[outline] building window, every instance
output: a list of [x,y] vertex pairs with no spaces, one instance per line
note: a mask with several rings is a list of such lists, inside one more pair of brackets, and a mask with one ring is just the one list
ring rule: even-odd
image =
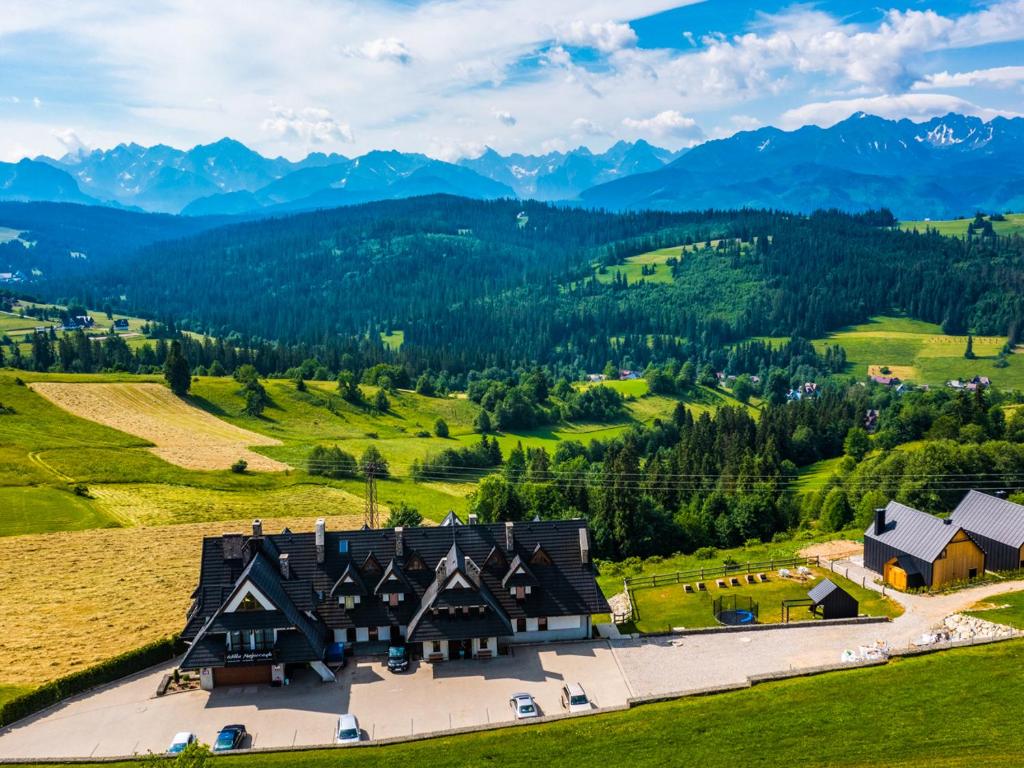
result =
[[515,621],[515,632],[525,632],[527,624],[525,618],[517,618]]
[[538,617],[538,631],[546,631],[548,628],[548,621],[547,617]]
[[947,556],[947,550],[945,547],[940,553],[937,558],[937,559],[941,560],[946,558]]
[[437,640],[432,641],[431,650],[432,653],[439,654],[442,652],[441,646],[441,642]]
[[349,642],[355,642],[357,638],[356,628],[352,627],[346,628],[346,640]]
[[253,593],[248,593],[238,605],[236,611],[251,611],[262,610],[262,606],[260,604],[252,594]]
[[371,626],[368,630],[368,639],[370,642],[374,642],[378,640],[379,633],[377,626]]
[[525,588],[522,586],[515,586],[515,600],[522,600],[525,598],[526,592]]
[[272,649],[274,644],[274,631],[271,629],[258,629],[253,631],[252,636],[252,649],[256,651],[263,651]]
[[344,606],[345,610],[354,610],[356,603],[355,597],[350,595],[344,597]]
[[388,598],[389,606],[394,607],[398,606],[400,594],[396,593],[389,593]]
[[227,649],[230,651],[242,650],[241,643],[241,631],[233,631],[228,633],[227,634]]

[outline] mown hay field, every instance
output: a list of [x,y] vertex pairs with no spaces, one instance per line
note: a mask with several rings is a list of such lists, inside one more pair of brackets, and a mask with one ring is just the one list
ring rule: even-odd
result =
[[819,351],[828,345],[839,344],[847,352],[848,372],[860,378],[880,373],[885,366],[892,374],[915,384],[943,385],[951,379],[969,379],[976,375],[989,377],[995,386],[1005,389],[1024,389],[1024,350],[1018,347],[1017,353],[1007,356],[1008,367],[996,367],[999,354],[1008,339],[996,336],[973,336],[973,349],[976,359],[970,360],[964,357],[968,337],[943,334],[940,326],[902,317],[877,317],[866,323],[836,332],[814,342]]
[[85,383],[35,382],[30,385],[31,389],[72,414],[144,439],[153,443],[152,452],[166,461],[188,469],[207,470],[225,469],[240,458],[247,462],[252,471],[277,471],[286,469],[287,465],[249,450],[249,446],[279,445],[280,441],[227,423],[175,396],[167,388],[155,383]]
[[[0,538],[0,558],[3,587],[0,591],[0,615],[4,615],[4,630],[0,635],[0,657],[4,662],[0,685],[35,685],[87,666],[181,630],[198,576],[202,537],[230,531],[246,531],[252,523],[249,517],[240,520],[167,526],[119,528]],[[285,528],[311,531],[315,517],[264,517],[264,529],[273,533]],[[327,516],[329,530],[359,528],[361,516]]]

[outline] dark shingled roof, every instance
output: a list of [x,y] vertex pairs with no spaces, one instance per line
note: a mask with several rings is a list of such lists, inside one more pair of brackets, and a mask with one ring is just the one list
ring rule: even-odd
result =
[[[429,610],[418,622],[426,640],[433,631],[450,638],[511,635],[513,622],[519,618],[582,615],[609,612],[608,604],[597,585],[594,566],[581,558],[581,535],[586,542],[589,536],[584,520],[558,520],[514,523],[512,548],[507,547],[506,524],[460,525],[404,528],[402,557],[397,552],[394,529],[326,532],[323,562],[318,562],[313,531],[248,538],[241,547],[229,537],[208,537],[203,542],[200,581],[183,635],[184,640],[202,640],[212,619],[219,614],[245,574],[254,575],[256,585],[307,641],[313,654],[320,651],[330,630],[391,625],[409,626],[425,604],[454,607],[481,602],[455,590],[426,598],[437,581],[435,570],[443,559],[447,575],[457,569],[480,586],[475,590],[490,609],[476,616],[436,617]],[[526,562],[539,545],[552,562],[529,567],[535,581],[530,595],[519,601],[502,582],[512,561]],[[383,570],[362,571],[366,562],[394,564],[410,591],[395,607],[378,598],[367,598],[383,577]],[[364,598],[353,610],[346,610],[339,597],[349,591],[338,584],[346,570],[351,574]],[[288,554],[290,579],[283,579],[278,567],[278,554]],[[205,640],[189,651],[189,656],[199,660],[208,644]]]
[[958,524],[948,524],[941,519],[891,500],[885,511],[886,529],[879,535],[875,535],[873,523],[865,533],[865,537],[878,541],[898,550],[927,562],[933,562],[961,529]]
[[993,496],[972,489],[964,498],[951,515],[954,524],[970,532],[1016,548],[1024,547],[1024,506]]
[[846,592],[829,579],[824,579],[817,584],[808,592],[808,596],[815,604],[819,604],[835,591]]

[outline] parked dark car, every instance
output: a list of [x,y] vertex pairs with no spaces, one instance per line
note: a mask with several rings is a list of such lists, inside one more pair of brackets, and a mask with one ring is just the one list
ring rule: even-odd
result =
[[398,645],[391,645],[388,650],[388,655],[387,666],[390,672],[394,673],[403,672],[407,670],[409,666],[409,656],[407,646],[403,644]]
[[241,748],[247,734],[245,726],[240,724],[225,725],[218,733],[213,746],[214,751],[228,751]]

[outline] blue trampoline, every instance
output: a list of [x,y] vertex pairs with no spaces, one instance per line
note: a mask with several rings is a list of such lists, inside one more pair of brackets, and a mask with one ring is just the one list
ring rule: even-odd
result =
[[743,626],[757,623],[759,610],[758,604],[749,597],[736,595],[721,595],[713,600],[713,610],[715,618],[720,624],[728,626]]

